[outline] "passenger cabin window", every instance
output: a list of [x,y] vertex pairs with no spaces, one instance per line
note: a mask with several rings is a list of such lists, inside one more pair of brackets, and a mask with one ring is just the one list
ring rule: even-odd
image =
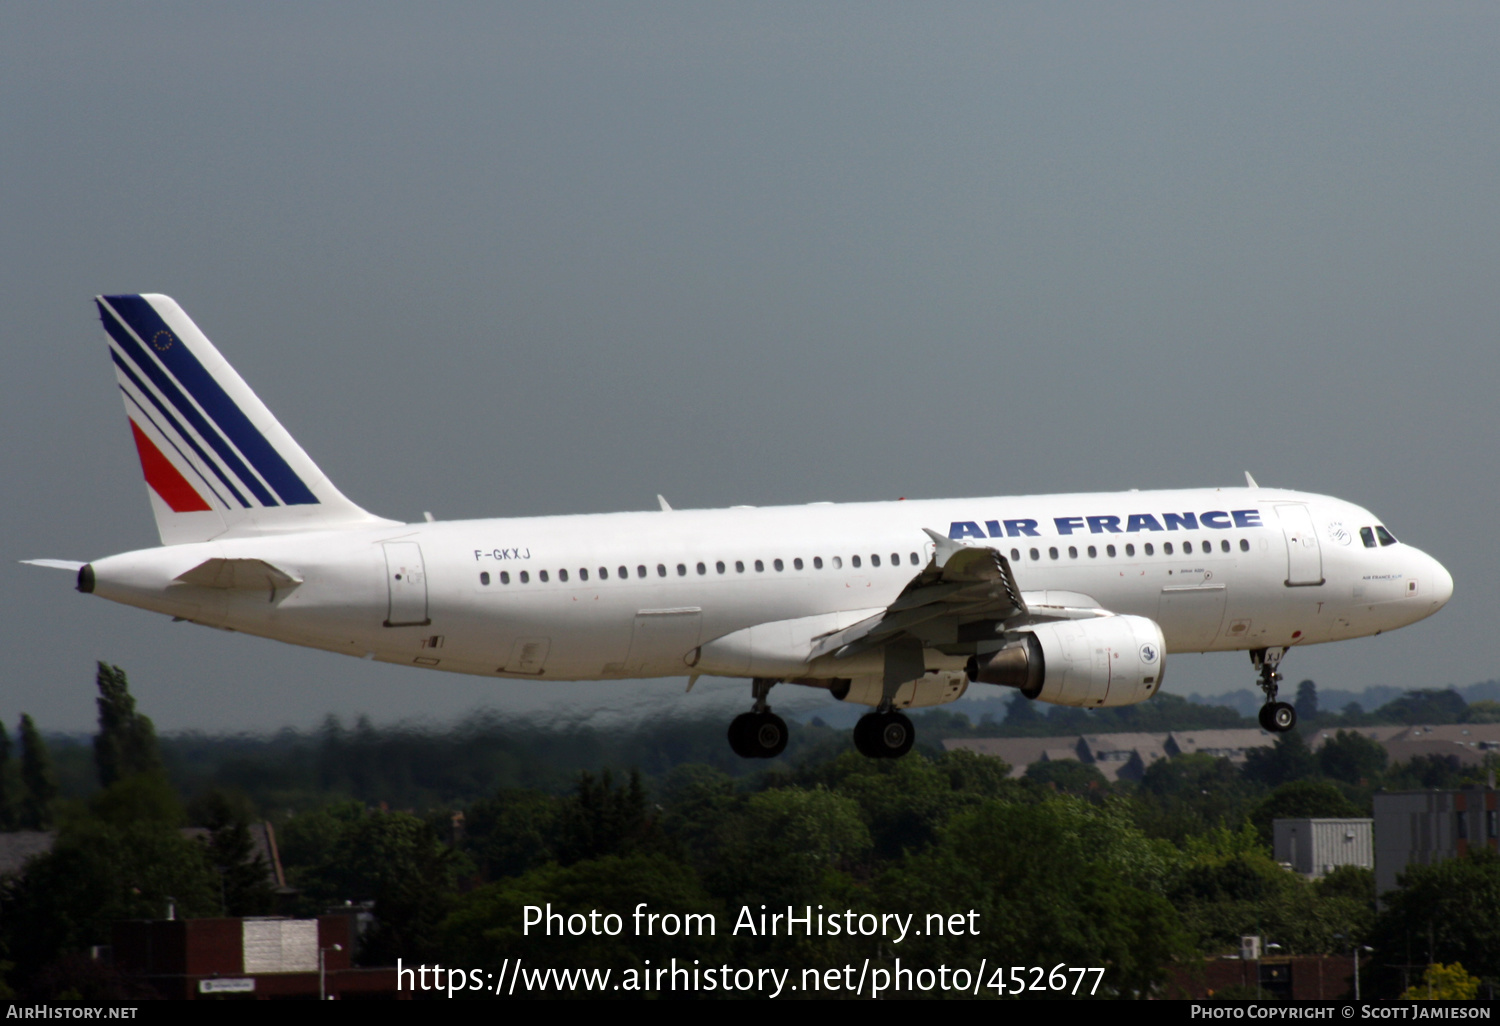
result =
[[722,561],[716,561],[715,566],[717,574],[724,574],[726,571],[726,564]]
[[1039,561],[1040,557],[1039,551],[1035,548],[1031,548],[1029,551],[1029,557],[1031,561]]
[[600,567],[598,570],[598,575],[601,580],[608,579],[609,575],[608,567]]
[[706,575],[706,565],[702,562],[698,562],[696,565],[696,570],[699,575]]
[[1088,556],[1091,558],[1097,558],[1097,549],[1094,545],[1090,545],[1087,550]]
[[657,572],[659,577],[667,577],[667,567],[663,564],[657,564]]
[[1359,534],[1365,548],[1375,548],[1379,545],[1376,540],[1373,528],[1367,526],[1360,528]]
[[1144,544],[1143,549],[1145,555],[1150,556],[1154,555],[1154,549],[1153,544],[1148,542]]
[[1048,552],[1051,559],[1056,561],[1059,557],[1059,550],[1055,547],[1049,547]]
[[[1163,551],[1165,555],[1173,555],[1173,543],[1168,542],[1163,545]],[[1150,555],[1150,547],[1148,544],[1147,549],[1147,554]]]
[[1249,552],[1251,548],[1247,539],[1241,539],[1239,542],[1239,547],[1242,552]]
[[1069,546],[1068,549],[1069,558],[1074,559],[1078,558],[1078,549],[1074,546]]
[[877,554],[873,554],[870,556],[872,567],[877,567],[881,566],[881,557]]
[[737,560],[734,565],[737,573],[743,573],[745,570],[745,565],[743,561]]
[[589,581],[589,572],[587,568],[580,568],[578,572],[581,581]]
[[814,569],[823,569],[823,558],[819,556],[813,558],[813,565]]
[[520,583],[524,584],[529,583],[529,573],[526,571],[521,571],[519,575]]
[[782,559],[778,558],[773,561],[773,566],[776,571],[780,572],[784,570],[784,564]]
[[1018,549],[1012,548],[1010,552],[1010,557],[1012,562],[1019,562],[1021,558],[1021,555]]
[[1132,543],[1128,543],[1125,547],[1125,553],[1127,557],[1135,557],[1135,547]]
[[909,560],[910,564],[914,566],[920,566],[919,554],[915,552],[911,552]]
[[1117,553],[1116,547],[1112,544],[1106,545],[1106,553],[1108,557],[1116,557]]
[[1225,553],[1229,553],[1231,550],[1230,542],[1226,539],[1222,539],[1220,544],[1221,546],[1221,552]]
[[618,577],[621,579],[628,579],[628,568],[625,566],[619,566],[617,569]]
[[549,578],[548,571],[544,570],[539,572],[539,580],[542,584],[548,582]]
[[901,563],[899,553],[892,552],[890,556],[890,562],[893,567],[899,567]]
[[510,582],[510,576],[508,571],[501,571],[499,576],[501,585],[508,585]]
[[1184,554],[1192,554],[1193,550],[1192,543],[1189,541],[1185,541],[1183,544],[1183,550]]
[[677,564],[676,570],[679,577],[686,576],[687,572],[687,568],[685,564]]
[[567,569],[560,569],[558,572],[559,582],[567,582],[569,579],[569,575]]
[[490,575],[487,571],[482,571],[480,574],[480,581],[482,585],[487,586],[489,585],[491,580]]
[[842,557],[836,556],[832,558],[832,565],[834,569],[841,569],[843,565]]
[[1394,538],[1387,529],[1380,525],[1376,525],[1375,530],[1381,545],[1386,546],[1392,545],[1397,543],[1397,539]]
[[801,557],[796,557],[793,562],[794,569],[799,570],[804,569],[804,563]]
[[861,558],[858,554],[851,557],[851,566],[854,568],[861,568]]
[[645,565],[638,565],[637,570],[637,578],[645,578],[647,575],[647,569]]

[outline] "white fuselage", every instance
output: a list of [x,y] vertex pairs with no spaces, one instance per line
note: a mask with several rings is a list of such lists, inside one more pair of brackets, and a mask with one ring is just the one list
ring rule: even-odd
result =
[[[1360,531],[1380,523],[1374,514],[1338,499],[1274,489],[1239,488],[695,510],[446,522],[223,539],[126,553],[93,562],[94,592],[106,598],[211,625],[332,651],[455,672],[547,680],[638,678],[698,673],[814,680],[879,673],[878,654],[807,661],[812,639],[885,610],[930,559],[933,546],[924,529],[1003,552],[1029,602],[1092,606],[1157,621],[1170,652],[1258,649],[1320,643],[1375,634],[1429,617],[1451,597],[1452,579],[1437,561],[1404,543],[1366,545]],[[173,580],[210,559],[263,560],[298,582],[286,587],[207,587]],[[929,650],[929,666],[954,669],[964,660]]]

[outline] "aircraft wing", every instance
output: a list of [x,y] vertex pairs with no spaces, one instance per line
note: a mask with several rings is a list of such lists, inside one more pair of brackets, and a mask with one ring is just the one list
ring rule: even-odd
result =
[[934,554],[922,571],[908,583],[896,600],[880,614],[818,640],[810,657],[817,658],[830,653],[843,658],[881,646],[903,637],[912,637],[929,644],[954,643],[968,639],[967,634],[995,636],[997,624],[1029,616],[1030,612],[1006,557],[997,549],[964,544],[927,529],[935,544]]

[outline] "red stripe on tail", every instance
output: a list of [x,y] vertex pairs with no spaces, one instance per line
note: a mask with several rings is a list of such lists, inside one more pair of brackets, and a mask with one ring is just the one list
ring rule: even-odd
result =
[[131,419],[130,423],[146,482],[167,504],[175,512],[209,511],[210,507],[194,488]]

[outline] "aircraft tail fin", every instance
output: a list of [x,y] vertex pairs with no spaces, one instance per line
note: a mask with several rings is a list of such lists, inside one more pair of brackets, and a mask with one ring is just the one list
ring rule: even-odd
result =
[[220,537],[392,524],[365,511],[340,493],[174,300],[161,294],[97,296],[96,300],[162,541],[166,546]]

